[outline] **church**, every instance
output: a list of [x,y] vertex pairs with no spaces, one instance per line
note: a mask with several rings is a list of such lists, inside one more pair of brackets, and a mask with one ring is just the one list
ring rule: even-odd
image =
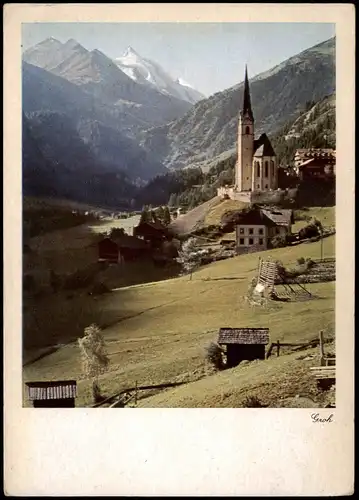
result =
[[246,67],[245,72],[243,106],[239,114],[238,131],[238,156],[235,168],[235,186],[227,186],[219,188],[217,194],[222,198],[229,198],[248,202],[261,201],[266,201],[274,191],[278,190],[278,167],[275,153],[268,137],[264,132],[258,139],[254,139],[254,118],[252,110],[248,76]]

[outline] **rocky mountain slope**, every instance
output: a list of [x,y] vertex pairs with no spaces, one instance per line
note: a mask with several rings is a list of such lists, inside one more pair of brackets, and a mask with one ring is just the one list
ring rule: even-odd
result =
[[88,145],[81,140],[71,120],[64,114],[48,112],[33,113],[30,118],[23,114],[22,125],[22,146],[23,188],[23,196],[44,196],[65,199],[94,204],[99,206],[118,207],[128,207],[138,190],[125,172],[117,169],[115,165],[101,163]]
[[[250,84],[253,110],[255,119],[255,131],[257,135],[265,131],[271,137],[282,128],[289,120],[293,120],[303,112],[308,101],[317,101],[335,92],[335,37],[290,58],[274,68],[251,79]],[[191,165],[205,166],[217,157],[235,149],[236,145],[238,114],[242,104],[243,94],[243,81],[242,83],[199,102],[181,118],[169,124],[149,130],[143,136],[142,143],[147,150],[153,152],[168,168],[181,168]]]
[[129,203],[136,191],[135,184],[139,185],[159,173],[166,171],[165,167],[119,129],[121,124],[121,115],[117,110],[95,98],[74,84],[47,71],[24,62],[22,75],[23,129],[23,174],[24,191],[30,195],[55,196],[93,203],[116,206],[116,196],[122,205],[124,196]]
[[166,95],[170,95],[193,104],[206,97],[180,78],[174,79],[167,73],[163,69],[160,65],[150,60],[141,57],[132,47],[128,47],[123,55],[113,60],[123,72],[133,80],[140,84],[154,88]]
[[156,88],[139,84],[123,72],[114,61],[98,50],[89,51],[72,38],[64,44],[55,39],[50,38],[25,51],[23,55],[23,61],[43,69],[72,83],[94,98],[104,106],[112,106],[116,114],[121,116],[120,128],[133,138],[139,131],[154,126],[159,126],[180,117],[191,108],[191,104],[186,100],[159,92]]
[[[214,197],[217,192],[217,188],[227,184],[231,185],[234,181],[234,169],[237,159],[237,153],[235,147],[232,153],[228,152],[228,157],[217,157],[209,164],[208,169],[202,169],[198,167],[173,170],[159,175],[154,178],[138,192],[137,197],[144,204],[163,204],[168,203],[173,206],[185,206],[191,208],[195,207]],[[336,116],[335,93],[315,103],[309,100],[305,105],[306,110],[295,119],[288,122],[273,136],[271,141],[277,156],[278,164],[283,167],[293,164],[296,148],[336,148]],[[279,174],[279,180],[281,188],[292,187],[291,182],[297,183],[297,179],[288,179],[281,167]]]

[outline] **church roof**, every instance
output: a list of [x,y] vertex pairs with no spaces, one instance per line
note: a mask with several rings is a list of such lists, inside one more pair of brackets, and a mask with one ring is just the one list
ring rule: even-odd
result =
[[245,71],[244,91],[243,102],[242,115],[248,114],[252,121],[254,121],[254,119],[251,104],[250,94],[248,78],[247,69],[247,65]]
[[276,156],[270,141],[268,137],[264,132],[258,139],[254,140],[254,152],[253,156],[255,157],[270,156]]

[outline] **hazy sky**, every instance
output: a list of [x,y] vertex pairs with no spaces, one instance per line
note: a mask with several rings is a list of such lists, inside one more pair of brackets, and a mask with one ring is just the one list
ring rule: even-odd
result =
[[335,24],[325,23],[182,23],[39,23],[23,24],[22,39],[23,50],[28,48],[51,36],[63,42],[72,37],[89,50],[98,49],[111,58],[119,57],[128,46],[132,46],[141,56],[157,62],[174,77],[181,77],[207,96],[241,82],[244,76],[244,65],[248,64],[249,78],[316,44],[335,36]]

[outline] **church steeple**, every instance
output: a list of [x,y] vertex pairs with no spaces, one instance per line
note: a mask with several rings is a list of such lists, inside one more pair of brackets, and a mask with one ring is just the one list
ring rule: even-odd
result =
[[250,118],[253,122],[254,120],[253,114],[252,112],[250,94],[248,78],[247,70],[247,66],[246,64],[245,71],[244,92],[243,103],[242,116],[246,115],[247,114]]

